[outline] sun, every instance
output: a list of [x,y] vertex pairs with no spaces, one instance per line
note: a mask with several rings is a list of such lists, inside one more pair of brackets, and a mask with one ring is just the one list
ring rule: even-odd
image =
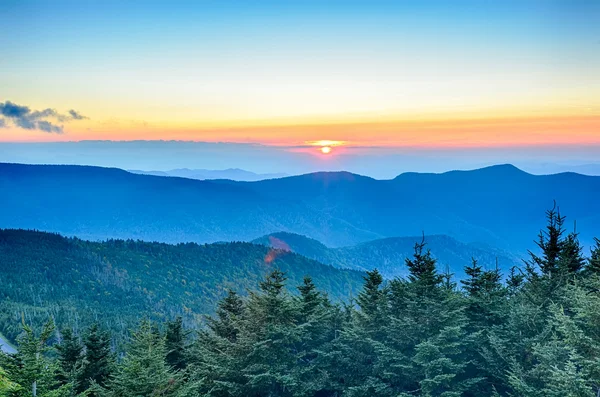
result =
[[332,148],[328,146],[324,146],[320,148],[320,151],[324,154],[329,154],[332,150]]

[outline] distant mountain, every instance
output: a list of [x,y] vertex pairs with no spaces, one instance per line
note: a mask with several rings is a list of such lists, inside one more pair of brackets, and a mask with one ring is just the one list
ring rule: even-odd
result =
[[[423,237],[397,237],[375,240],[348,247],[330,248],[315,240],[307,237],[284,232],[267,235],[253,241],[254,243],[291,251],[336,267],[352,269],[363,271],[376,268],[387,278],[407,276],[408,270],[405,264],[405,258],[413,256],[415,243],[420,243]],[[464,266],[471,264],[471,258],[477,259],[480,264],[492,270],[497,264],[499,268],[506,271],[514,266],[523,263],[516,257],[503,251],[490,247],[474,244],[466,244],[444,235],[425,236],[426,247],[438,261],[439,272],[445,272],[447,267],[458,278],[462,278],[464,274]]]
[[522,168],[534,174],[553,174],[565,172],[574,172],[580,174],[594,176],[600,176],[600,163],[596,163],[573,165],[566,164],[544,163],[534,163],[532,164],[524,164]]
[[248,243],[226,243],[206,245],[188,244],[172,245],[129,240],[110,240],[102,242],[90,242],[48,233],[19,230],[0,230],[0,332],[12,340],[20,332],[22,312],[28,323],[40,324],[51,316],[60,324],[67,322],[82,327],[93,321],[98,321],[123,335],[139,318],[141,312],[160,319],[183,316],[188,325],[202,322],[205,314],[213,313],[216,302],[231,288],[245,295],[246,288],[256,288],[266,273],[274,268],[279,268],[286,273],[290,290],[301,284],[304,275],[311,275],[316,285],[327,292],[334,300],[344,300],[357,294],[363,284],[362,273],[348,270],[340,270],[296,254]]
[[207,180],[224,179],[236,181],[258,181],[268,179],[282,178],[288,174],[280,173],[259,174],[237,168],[232,168],[223,170],[191,169],[184,168],[182,169],[175,169],[167,171],[156,171],[128,170],[132,173],[159,176],[170,176],[181,177],[200,180]]
[[91,239],[116,238],[136,238],[166,242],[182,242],[249,241],[268,234],[283,231],[309,236],[331,247],[340,247],[388,237],[420,235],[423,231],[428,235],[446,235],[466,243],[483,243],[519,254],[530,248],[539,231],[545,224],[544,211],[557,202],[563,214],[568,215],[567,226],[572,230],[573,221],[577,219],[577,229],[584,244],[591,243],[593,235],[599,235],[600,213],[597,208],[600,195],[600,178],[570,173],[534,176],[507,164],[470,171],[454,171],[441,174],[405,173],[392,180],[378,180],[345,172],[325,172],[254,182],[239,182],[228,180],[203,181],[132,174],[122,170],[96,167],[0,164],[0,186],[2,205],[0,209],[0,227],[40,229]]

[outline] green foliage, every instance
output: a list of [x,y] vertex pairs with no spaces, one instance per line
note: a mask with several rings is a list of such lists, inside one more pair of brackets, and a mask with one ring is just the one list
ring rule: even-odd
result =
[[116,374],[107,385],[107,397],[140,397],[163,396],[175,396],[181,385],[181,376],[166,361],[167,351],[165,339],[155,328],[151,322],[144,320],[132,335],[131,340],[127,347],[127,352],[120,365]]
[[114,369],[114,359],[110,344],[110,335],[106,330],[102,330],[97,323],[93,323],[89,328],[84,338],[85,354],[81,363],[80,368],[77,374],[77,391],[81,392],[87,389],[93,384],[104,386],[108,381]]
[[48,233],[19,230],[0,230],[0,327],[0,331],[13,342],[21,331],[21,316],[29,324],[40,326],[51,316],[60,328],[71,327],[75,334],[82,335],[86,327],[97,322],[110,331],[116,345],[120,347],[127,338],[129,330],[137,324],[141,313],[159,323],[180,318],[186,327],[200,327],[206,315],[214,313],[215,305],[231,289],[240,294],[255,288],[272,266],[279,267],[294,284],[300,284],[305,274],[312,274],[314,284],[327,292],[332,299],[341,300],[359,292],[362,274],[354,271],[336,269],[298,255],[247,243],[233,243],[204,245],[192,244],[174,245],[127,240],[110,240],[103,242],[89,242]]
[[377,270],[367,272],[355,302],[348,304],[334,303],[308,275],[293,284],[285,271],[275,267],[244,296],[231,287],[217,305],[215,312],[192,337],[183,317],[162,324],[145,318],[129,336],[122,355],[117,359],[109,334],[94,324],[85,332],[82,343],[70,327],[64,330],[55,350],[50,343],[54,335],[54,325],[49,321],[38,334],[25,325],[16,355],[0,355],[0,393],[12,397],[33,396],[34,385],[38,396],[140,397],[161,396],[186,397],[338,397],[343,396],[494,397],[593,397],[600,394],[600,278],[595,269],[599,246],[594,247],[591,258],[584,258],[576,234],[562,233],[563,218],[554,210],[548,212],[548,225],[539,242],[540,254],[531,254],[525,273],[513,268],[505,284],[498,268],[480,265],[474,258],[466,267],[461,289],[457,289],[451,277],[438,274],[438,265],[423,241],[415,246],[413,257],[406,260],[410,273],[407,278],[385,281]]

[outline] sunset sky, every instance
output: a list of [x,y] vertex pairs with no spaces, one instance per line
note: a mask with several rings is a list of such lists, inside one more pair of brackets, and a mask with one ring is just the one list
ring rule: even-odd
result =
[[301,150],[317,141],[332,140],[340,147],[423,148],[475,148],[568,146],[600,146],[600,2],[571,0],[439,1],[172,1],[46,1],[8,0],[0,2],[0,142],[173,140],[250,143]]

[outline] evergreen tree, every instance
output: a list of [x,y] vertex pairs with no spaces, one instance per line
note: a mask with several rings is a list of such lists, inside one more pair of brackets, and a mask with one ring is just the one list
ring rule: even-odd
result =
[[166,363],[167,352],[164,338],[156,332],[156,327],[145,319],[133,334],[130,343],[127,347],[127,352],[114,377],[108,384],[108,397],[133,397],[175,396],[181,385],[181,376]]
[[300,304],[301,321],[307,321],[310,316],[315,313],[315,312],[321,303],[322,305],[323,299],[320,292],[316,288],[310,276],[305,276],[303,280],[303,285],[296,287],[300,293]]
[[238,321],[244,310],[244,304],[242,300],[236,292],[230,289],[226,297],[218,303],[216,312],[217,318],[209,317],[208,320],[208,324],[210,328],[215,334],[232,342],[236,341],[239,330],[238,325]]
[[98,324],[92,324],[89,328],[84,338],[84,343],[85,351],[80,370],[77,373],[77,380],[76,391],[80,393],[89,388],[94,383],[104,388],[114,368],[114,358],[111,351],[110,342],[110,337],[107,331],[101,330]]
[[546,211],[546,217],[547,221],[546,230],[540,232],[536,244],[542,252],[541,257],[530,251],[529,252],[531,258],[527,263],[530,275],[532,277],[536,267],[540,269],[543,275],[551,277],[557,273],[559,266],[559,259],[565,243],[563,235],[565,231],[564,226],[565,217],[560,215],[560,211],[555,206],[550,210]]
[[406,258],[406,264],[410,273],[407,279],[419,289],[422,294],[436,289],[434,288],[439,286],[443,279],[443,277],[438,274],[436,267],[436,260],[431,255],[430,250],[425,250],[426,243],[424,237],[421,243],[415,243],[413,258]]
[[577,233],[573,232],[568,235],[565,239],[559,256],[558,269],[560,273],[567,276],[579,273],[585,266],[585,259],[583,256],[583,249],[579,242]]
[[78,338],[73,333],[72,328],[66,328],[61,332],[62,340],[56,347],[58,355],[58,363],[60,368],[60,372],[58,376],[59,381],[63,384],[76,381],[76,371],[81,362],[83,355],[83,346]]
[[43,327],[38,337],[32,328],[27,325],[23,325],[23,333],[18,340],[18,353],[10,358],[6,370],[10,382],[9,386],[15,391],[17,396],[38,397],[65,397],[71,394],[72,384],[59,385],[56,379],[59,369],[54,361],[49,358],[48,354],[52,349],[49,342],[54,333],[54,322],[50,319]]
[[591,251],[591,255],[588,261],[586,268],[586,273],[600,276],[600,239],[595,238],[595,245]]
[[181,370],[185,368],[187,364],[186,361],[186,334],[183,328],[183,321],[181,317],[177,317],[174,321],[167,322],[167,326],[165,338],[165,345],[167,352],[166,358],[167,364],[177,370]]
[[[506,283],[508,293],[512,296],[516,294],[522,286],[525,279],[525,275],[521,273],[519,269],[513,266],[510,270]],[[518,274],[516,270],[519,270]]]
[[381,336],[372,334],[382,329],[388,309],[387,290],[382,288],[383,278],[376,268],[372,271],[367,271],[367,275],[364,277],[365,283],[363,289],[359,294],[357,298],[357,303],[361,310],[358,314],[359,321],[366,332],[371,333],[371,337],[376,337]]
[[483,283],[482,278],[483,268],[480,266],[475,258],[472,258],[472,262],[470,266],[466,266],[464,270],[468,278],[461,280],[461,284],[463,284],[463,288],[467,293],[468,296],[477,296],[481,292]]

